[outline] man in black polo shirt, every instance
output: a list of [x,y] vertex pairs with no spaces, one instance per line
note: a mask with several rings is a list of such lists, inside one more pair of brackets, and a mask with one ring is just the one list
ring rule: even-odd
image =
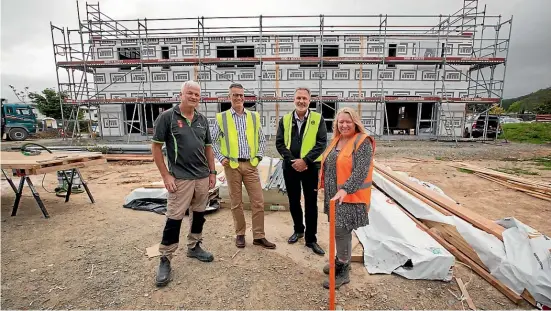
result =
[[[206,117],[196,111],[200,97],[200,87],[198,83],[193,81],[188,81],[183,84],[180,94],[181,100],[180,104],[162,113],[155,122],[152,149],[153,157],[163,179],[165,187],[169,191],[167,203],[166,221],[159,249],[161,256],[156,281],[157,286],[166,286],[170,281],[171,266],[170,262],[174,253],[178,247],[181,224],[187,209],[189,208],[189,232],[187,236],[187,256],[206,262],[210,262],[214,259],[212,254],[201,248],[203,225],[205,221],[204,215],[208,199],[209,191],[215,186],[216,175],[213,150],[211,144],[208,121]],[[165,165],[161,147],[165,143],[168,163],[168,170]]]

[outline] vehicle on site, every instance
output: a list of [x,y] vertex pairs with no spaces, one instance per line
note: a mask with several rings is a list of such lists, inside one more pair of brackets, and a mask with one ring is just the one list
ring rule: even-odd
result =
[[33,106],[25,103],[7,103],[1,102],[1,135],[2,139],[6,133],[6,140],[21,141],[26,140],[30,135],[35,135],[37,131],[37,119],[36,115],[33,111]]
[[[465,127],[463,136],[466,138],[472,137],[473,138],[478,138],[483,137],[486,119],[486,115],[482,114],[480,115],[476,115],[470,118],[468,118]],[[496,138],[501,134],[502,130],[499,117],[492,115],[488,115],[488,125],[486,131],[486,138]]]

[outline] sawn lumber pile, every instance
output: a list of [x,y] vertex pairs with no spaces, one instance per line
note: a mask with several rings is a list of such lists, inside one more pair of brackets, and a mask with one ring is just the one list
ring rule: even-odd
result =
[[534,197],[548,201],[551,201],[551,183],[547,183],[539,181],[526,179],[509,174],[487,169],[464,163],[454,163],[450,166],[471,171],[475,175],[515,190],[523,192]]
[[[402,208],[402,209],[421,229],[425,231],[459,260],[469,266],[472,270],[478,274],[512,301],[517,304],[521,302],[523,298],[535,306],[535,299],[525,290],[521,297],[489,273],[489,269],[484,264],[475,251],[460,234],[453,225],[437,222],[418,219]],[[388,169],[375,162],[375,168],[377,172],[403,190],[419,200],[425,203],[444,215],[449,216],[453,215],[462,219],[471,224],[475,227],[495,236],[502,241],[505,228],[446,197]]]

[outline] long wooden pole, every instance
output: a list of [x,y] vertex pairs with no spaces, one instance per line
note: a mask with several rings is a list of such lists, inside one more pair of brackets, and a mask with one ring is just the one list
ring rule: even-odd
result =
[[335,310],[335,204],[335,200],[330,200],[329,219],[330,226],[329,233],[329,264],[330,268],[329,279],[329,310]]

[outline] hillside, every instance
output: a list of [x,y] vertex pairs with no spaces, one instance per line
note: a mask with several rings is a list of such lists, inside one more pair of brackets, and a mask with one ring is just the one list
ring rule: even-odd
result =
[[527,111],[531,111],[540,104],[546,101],[551,100],[551,87],[545,89],[541,89],[535,92],[522,96],[516,98],[506,99],[503,100],[503,108],[508,111],[513,112]]

